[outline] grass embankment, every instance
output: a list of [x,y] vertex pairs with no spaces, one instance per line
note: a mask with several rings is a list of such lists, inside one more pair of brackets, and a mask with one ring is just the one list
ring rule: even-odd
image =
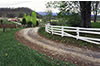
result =
[[[16,40],[15,36],[15,32],[19,30],[20,29],[16,29],[8,32],[2,32],[1,30],[0,35],[0,66],[76,66],[70,63],[56,60],[53,60],[46,56],[38,52],[27,47],[22,45],[19,41]],[[48,59],[50,60],[47,60]]]
[[[84,41],[78,40],[74,39],[76,38],[66,37],[62,37],[57,35],[53,35],[46,32],[45,33],[45,28],[43,27],[41,27],[38,32],[40,35],[44,37],[57,42],[61,42],[61,43],[73,45],[81,47],[86,48],[86,47],[91,49],[94,48],[98,48],[98,45],[92,44]],[[88,34],[86,34],[84,35],[85,34],[80,34],[82,35],[87,36],[92,36]],[[93,35],[95,36],[93,37],[100,37],[100,36]],[[74,34],[73,32],[72,34]]]
[[93,28],[100,28],[100,22],[94,22],[96,23],[92,22],[91,24]]

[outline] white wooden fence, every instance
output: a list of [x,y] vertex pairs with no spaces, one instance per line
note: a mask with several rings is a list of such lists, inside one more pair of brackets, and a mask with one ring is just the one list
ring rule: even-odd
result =
[[[100,46],[100,38],[86,37],[80,35],[80,33],[84,33],[88,34],[99,35],[100,37],[100,29],[96,28],[85,28],[75,27],[61,26],[56,26],[50,25],[49,23],[45,25],[45,30],[46,32],[54,34],[59,35],[63,37],[64,36],[76,38],[78,41],[78,39],[92,43],[97,44],[99,44]],[[77,34],[75,35],[74,35],[67,32],[73,32]]]

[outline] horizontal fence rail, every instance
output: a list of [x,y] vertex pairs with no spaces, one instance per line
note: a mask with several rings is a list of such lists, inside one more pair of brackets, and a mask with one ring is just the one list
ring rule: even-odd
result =
[[[98,35],[100,36],[100,29],[96,28],[85,28],[75,27],[61,26],[55,26],[49,24],[49,23],[45,25],[45,30],[46,32],[54,34],[59,35],[63,37],[65,36],[75,38],[78,40],[78,39],[88,42],[96,44],[99,44],[100,46],[100,37],[95,37],[95,38],[91,36],[89,37],[85,36],[87,37],[79,35],[83,33],[86,35],[88,34],[89,35],[95,35],[93,36]],[[76,33],[74,35],[72,34],[71,33]],[[70,33],[69,33],[69,32],[70,32]]]

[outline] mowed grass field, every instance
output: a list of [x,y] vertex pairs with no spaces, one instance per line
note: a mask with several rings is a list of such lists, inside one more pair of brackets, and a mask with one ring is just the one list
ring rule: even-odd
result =
[[100,28],[100,21],[97,22],[93,23],[95,22],[91,22],[92,28]]
[[33,49],[26,47],[28,46],[25,46],[18,41],[16,40],[15,36],[15,32],[21,29],[14,29],[16,30],[12,30],[8,32],[4,32],[0,31],[0,66],[76,66],[70,63],[66,62],[65,62],[58,60],[51,59],[50,57],[46,56],[43,54],[42,54],[39,52],[35,50],[31,50]]

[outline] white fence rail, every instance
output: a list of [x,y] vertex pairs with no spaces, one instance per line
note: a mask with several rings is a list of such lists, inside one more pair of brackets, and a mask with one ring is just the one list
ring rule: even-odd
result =
[[[86,37],[80,35],[80,33],[83,33],[96,35],[100,35],[100,29],[96,28],[86,28],[74,27],[60,26],[55,26],[48,24],[45,25],[45,30],[46,32],[54,34],[59,35],[63,37],[64,36],[76,38],[78,41],[78,39],[88,42],[96,44],[99,44],[100,46],[100,38]],[[77,34],[75,35],[74,35],[67,32],[73,32]]]

